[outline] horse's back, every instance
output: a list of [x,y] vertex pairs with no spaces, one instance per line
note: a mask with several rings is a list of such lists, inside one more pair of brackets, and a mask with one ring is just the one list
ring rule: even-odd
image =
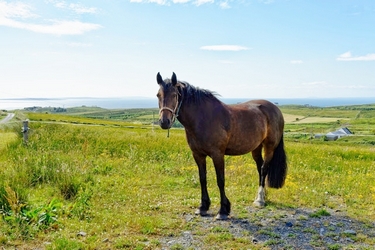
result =
[[273,103],[269,101],[265,100],[253,100],[246,103],[256,105],[257,108],[262,111],[263,114],[267,116],[267,119],[271,122],[273,121],[278,123],[283,126],[284,126],[284,119],[281,110]]
[[269,101],[265,100],[252,100],[250,101],[233,105],[230,106],[232,111],[237,112],[241,112],[248,116],[249,119],[254,119],[256,115],[257,116],[263,116],[267,123],[271,123],[276,122],[283,127],[280,129],[283,129],[284,123],[284,121],[282,113],[278,107],[276,105]]

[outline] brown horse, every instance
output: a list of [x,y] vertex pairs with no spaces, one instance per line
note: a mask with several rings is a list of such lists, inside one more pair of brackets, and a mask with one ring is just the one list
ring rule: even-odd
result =
[[[201,187],[201,204],[196,213],[205,216],[211,204],[207,189],[206,168],[206,157],[209,156],[213,161],[216,173],[217,182],[220,192],[221,204],[217,219],[227,219],[230,213],[231,205],[225,193],[225,186],[224,155],[241,155],[251,152],[256,163],[259,176],[259,188],[254,204],[260,207],[265,206],[265,192],[266,176],[268,186],[274,188],[282,188],[286,177],[287,171],[286,155],[284,149],[283,137],[284,121],[282,114],[278,107],[266,100],[256,100],[234,105],[226,105],[216,98],[213,92],[195,87],[186,82],[178,81],[174,72],[171,79],[163,79],[158,72],[157,81],[160,87],[157,96],[159,101],[160,115],[159,122],[162,129],[170,129],[176,117],[184,127],[187,140],[199,170],[199,175]],[[263,160],[262,149],[264,156]]]

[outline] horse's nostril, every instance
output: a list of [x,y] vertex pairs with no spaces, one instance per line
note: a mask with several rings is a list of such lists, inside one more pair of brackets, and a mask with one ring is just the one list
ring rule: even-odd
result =
[[160,127],[163,129],[169,129],[170,127],[170,120],[168,119],[160,119],[159,122]]

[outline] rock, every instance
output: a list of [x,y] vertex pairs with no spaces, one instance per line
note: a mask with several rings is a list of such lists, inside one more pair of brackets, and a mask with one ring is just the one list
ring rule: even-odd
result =
[[81,231],[77,233],[77,237],[78,236],[84,237],[88,234],[82,231]]
[[342,233],[344,234],[349,235],[356,235],[356,231],[352,230],[346,230]]

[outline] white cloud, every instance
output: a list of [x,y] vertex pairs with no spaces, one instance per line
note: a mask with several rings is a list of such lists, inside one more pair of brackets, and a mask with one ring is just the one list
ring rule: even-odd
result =
[[328,84],[324,81],[314,81],[312,82],[306,82],[302,83],[302,85],[307,86],[317,86],[326,85]]
[[374,61],[375,59],[375,53],[373,54],[369,54],[362,56],[353,57],[350,51],[349,51],[339,55],[339,57],[335,60],[342,61]]
[[80,4],[70,4],[69,7],[70,9],[79,14],[89,13],[93,14],[97,12],[97,9],[93,7],[86,7]]
[[209,3],[214,3],[214,0],[197,0],[193,3],[197,6],[198,6]]
[[301,64],[304,62],[301,60],[291,60],[290,63],[293,64]]
[[[35,18],[39,16],[31,12],[31,6],[21,3],[14,3],[0,2],[0,26],[5,26],[14,28],[23,29],[39,33],[58,35],[77,35],[82,34],[89,31],[94,30],[101,28],[101,26],[97,24],[90,23],[86,23],[76,20],[44,20],[46,24],[36,24],[25,21],[30,18]],[[61,2],[58,3],[62,4]]]
[[88,23],[84,23],[79,21],[54,21],[50,24],[45,25],[25,23],[16,21],[10,19],[2,20],[0,18],[0,25],[16,28],[23,29],[39,33],[58,35],[79,35],[89,31],[99,29],[101,26],[97,24]]
[[274,0],[261,0],[259,1],[265,4],[270,4],[274,3]]
[[139,3],[155,3],[161,5],[167,5],[168,3],[168,1],[166,0],[130,0],[130,2]]
[[0,25],[4,19],[11,18],[28,18],[36,17],[38,16],[32,13],[31,12],[32,7],[28,5],[20,2],[14,3],[0,2]]
[[190,0],[174,0],[171,2],[178,4],[180,3],[181,4],[190,2]]
[[228,2],[229,1],[224,1],[219,4],[220,8],[224,9],[228,9],[231,8],[231,7]]
[[219,60],[219,63],[224,64],[234,64],[234,62],[233,61],[225,60]]
[[71,42],[72,43],[67,43],[68,46],[73,47],[90,47],[93,45],[91,44],[85,43]]
[[203,46],[199,48],[203,50],[220,51],[236,51],[249,50],[249,48],[243,46],[235,45],[212,45],[208,46]]
[[373,86],[358,85],[350,85],[348,86],[343,86],[346,87],[348,89],[375,89],[375,86],[371,85]]
[[160,5],[169,5],[170,3],[177,4],[182,4],[190,2],[195,5],[198,6],[200,6],[204,4],[213,3],[216,1],[214,0],[194,0],[196,1],[188,0],[130,0],[130,2],[135,3],[154,3]]
[[69,3],[71,4],[66,3],[66,1],[53,0],[49,0],[48,2],[53,4],[56,7],[62,9],[68,9],[73,11],[78,14],[83,14],[88,13],[93,14],[97,12],[97,8],[91,7],[86,7],[81,4]]
[[65,8],[67,7],[67,3],[65,1],[53,0],[49,0],[45,2],[50,3],[52,3],[55,7],[60,8]]

